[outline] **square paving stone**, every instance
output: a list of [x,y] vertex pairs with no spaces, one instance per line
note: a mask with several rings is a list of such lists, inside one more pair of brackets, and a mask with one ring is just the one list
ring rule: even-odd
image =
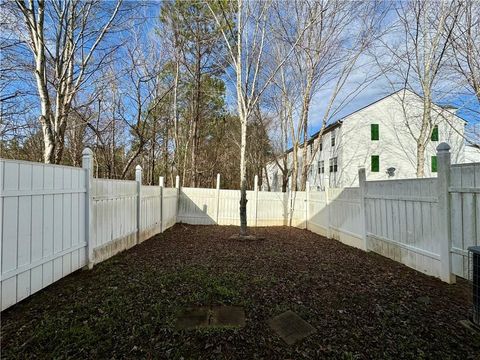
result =
[[210,325],[218,327],[241,327],[245,326],[245,313],[243,308],[238,306],[217,306],[212,308],[212,315],[210,319]]
[[209,307],[196,307],[194,308],[188,308],[183,310],[178,316],[176,322],[175,328],[179,330],[186,329],[193,329],[203,327],[207,327],[209,320]]
[[273,318],[268,321],[269,326],[289,345],[293,345],[295,343],[316,332],[316,329],[303,319],[295,313],[291,311],[287,311]]
[[206,328],[245,327],[245,315],[243,307],[233,306],[205,306],[203,307],[198,307],[186,308],[178,315],[175,327],[178,330]]

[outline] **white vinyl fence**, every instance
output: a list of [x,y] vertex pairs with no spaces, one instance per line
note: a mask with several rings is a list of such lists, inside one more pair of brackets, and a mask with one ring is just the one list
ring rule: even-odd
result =
[[365,188],[366,231],[368,249],[430,275],[441,277],[441,254],[440,229],[438,225],[438,189],[436,177],[427,179],[415,179],[384,181],[367,181]]
[[[215,224],[222,225],[240,225],[239,209],[240,195],[240,190],[224,190],[219,187],[219,178],[217,178],[217,189],[193,188],[182,188],[179,205],[178,222],[201,225]],[[306,198],[305,192],[284,193],[280,192],[259,192],[257,185],[253,191],[247,191],[247,222],[248,226],[285,226],[290,224],[297,227],[305,228],[306,212],[305,204]],[[254,184],[258,184],[257,176]]]
[[86,201],[85,170],[77,168],[40,164],[20,161],[0,160],[0,230],[2,238],[1,245],[1,310],[10,306],[76,270],[86,265],[85,208]]
[[[220,176],[215,189],[180,188],[178,176],[175,188],[164,188],[162,177],[159,186],[142,186],[142,169],[137,166],[135,182],[92,178],[92,153],[87,148],[84,152],[83,169],[10,160],[0,160],[1,310],[5,309],[55,281],[86,265],[90,267],[161,232],[179,222],[199,224],[240,225],[239,212],[240,190],[220,190]],[[248,226],[292,226],[303,228],[361,249],[375,252],[450,283],[455,281],[455,276],[468,277],[468,246],[480,245],[480,202],[477,198],[480,191],[480,164],[450,165],[449,145],[443,143],[438,146],[438,178],[377,181],[366,181],[364,168],[359,171],[360,186],[356,188],[330,189],[323,191],[290,191],[286,193],[259,191],[257,177],[254,190],[247,192],[247,206]]]
[[453,274],[466,278],[468,277],[468,257],[467,250],[469,246],[480,246],[480,162],[473,164],[468,164],[452,165],[450,169],[450,182],[448,190],[450,197],[451,246]]
[[158,186],[141,186],[141,168],[136,171],[136,181],[97,179],[91,177],[92,154],[88,148],[84,153],[83,168],[79,168],[0,159],[0,214],[1,254],[0,258],[1,276],[1,311],[78,269],[98,263],[163,231],[176,223],[178,188],[171,189]]

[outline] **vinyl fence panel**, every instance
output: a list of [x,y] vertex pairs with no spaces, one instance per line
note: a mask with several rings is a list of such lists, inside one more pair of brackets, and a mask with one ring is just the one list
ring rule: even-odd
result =
[[451,234],[452,244],[451,248],[452,256],[452,272],[455,274],[464,278],[468,278],[469,274],[468,251],[468,247],[480,245],[480,227],[476,224],[480,224],[480,163],[451,165],[450,184],[449,190],[451,211],[450,213],[451,225]]
[[92,187],[93,207],[93,232],[92,245],[94,249],[94,263],[100,262],[114,255],[119,252],[134,246],[137,242],[137,183],[133,181],[101,179],[94,179]]
[[163,190],[162,213],[163,231],[173,226],[177,222],[178,202],[178,198],[179,190],[175,188],[164,188]]
[[363,234],[364,218],[361,210],[360,201],[360,188],[331,188],[327,189],[329,202],[329,224],[331,237],[340,241],[348,245],[360,248],[364,248]]
[[146,240],[152,236],[161,232],[161,197],[160,199],[161,193],[159,186],[141,186],[141,212],[140,241]]
[[437,179],[431,178],[427,179],[414,179],[383,181],[366,181],[365,204],[368,249],[430,275],[439,277],[441,268],[440,257],[440,244],[437,231],[438,212]]
[[85,173],[83,169],[13,160],[0,160],[0,231],[2,239],[1,244],[1,309],[3,310],[85,265],[86,261],[85,222]]

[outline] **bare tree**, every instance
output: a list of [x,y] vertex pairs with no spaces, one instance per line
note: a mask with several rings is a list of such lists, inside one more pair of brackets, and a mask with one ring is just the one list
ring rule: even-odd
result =
[[165,61],[154,40],[150,38],[150,41],[141,38],[141,34],[133,33],[131,42],[127,48],[121,67],[123,69],[122,86],[123,99],[119,115],[128,127],[133,137],[130,154],[121,171],[120,177],[124,179],[132,164],[143,151],[145,146],[151,139],[149,135],[149,122],[156,122],[155,113],[165,97],[172,90],[172,86],[162,84],[159,80],[160,71],[164,65]]
[[455,57],[456,69],[465,79],[473,91],[480,104],[480,2],[473,0],[467,0],[463,3],[464,9],[451,38]]
[[24,39],[30,49],[34,62],[33,72],[40,101],[40,121],[42,128],[45,148],[44,153],[44,160],[48,163],[59,163],[63,156],[66,129],[73,100],[85,84],[99,68],[109,53],[115,50],[117,46],[109,46],[105,48],[100,48],[108,34],[116,29],[123,1],[119,0],[113,2],[68,0],[64,1],[29,0],[28,4],[25,0],[15,0],[16,5],[23,20],[24,30],[28,35],[28,39]]
[[[419,92],[422,98],[422,113],[420,121],[416,116],[406,116],[405,124],[409,132],[416,142],[416,177],[423,177],[425,165],[425,149],[435,125],[434,117],[432,116],[433,100],[435,89],[443,79],[445,66],[448,62],[449,49],[454,31],[457,26],[462,7],[458,1],[437,1],[411,0],[398,3],[396,9],[398,20],[392,28],[396,38],[402,38],[401,43],[392,43],[388,41],[383,41],[391,60],[384,64],[382,59],[379,63],[385,75],[393,85],[400,82],[403,88]],[[408,92],[401,92],[404,98]]]
[[[262,1],[239,0],[225,4],[232,7],[226,10],[223,3],[206,2],[218,25],[227,46],[229,62],[235,74],[234,82],[237,98],[237,111],[241,126],[240,157],[240,186],[241,190],[240,209],[240,235],[247,235],[247,230],[246,163],[247,129],[248,122],[263,94],[270,84],[275,75],[292,53],[303,35],[304,30],[299,32],[283,59],[272,69],[265,69],[264,62],[267,50],[267,36],[271,29],[270,25],[272,1]],[[235,19],[233,23],[225,14],[235,14]],[[306,29],[310,24],[305,25]]]
[[[303,31],[305,24],[311,22],[297,46],[292,57],[279,72],[275,82],[280,92],[281,119],[285,122],[281,127],[284,132],[287,128],[289,132],[282,135],[283,144],[290,142],[292,146],[291,163],[292,189],[305,189],[308,173],[319,149],[324,130],[329,122],[347,102],[354,98],[378,77],[378,73],[362,70],[370,65],[367,60],[360,61],[361,57],[377,38],[381,30],[381,23],[388,9],[375,2],[368,2],[361,4],[353,2],[332,0],[333,1],[302,1],[290,3],[288,10],[284,12],[284,4],[280,3],[277,10],[280,19],[276,33],[281,35],[277,41],[277,53],[280,59],[297,32]],[[310,109],[312,100],[320,91],[326,101],[321,113],[315,115],[320,121],[318,134],[312,146],[313,151],[309,154],[306,145],[309,141]],[[283,154],[280,168],[285,176],[288,172],[286,155]],[[357,76],[354,82],[348,82],[354,72]],[[300,186],[298,186],[297,175],[300,171]],[[299,168],[299,158],[301,158],[301,170]],[[299,155],[300,147],[302,151],[301,157]]]

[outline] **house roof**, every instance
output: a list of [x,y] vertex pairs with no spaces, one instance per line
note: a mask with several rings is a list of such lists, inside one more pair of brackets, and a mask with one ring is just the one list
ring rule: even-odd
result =
[[[340,127],[344,120],[349,117],[377,103],[398,93],[398,92],[406,90],[416,95],[421,98],[423,98],[415,92],[411,90],[403,88],[399,90],[395,91],[376,100],[344,116],[338,120],[333,123],[327,125],[323,130],[322,135],[326,134],[338,127]],[[322,131],[321,129],[310,136],[310,138],[307,143],[308,146],[314,142],[314,141]],[[445,104],[441,105],[434,103],[433,104],[447,110],[452,109],[459,109],[452,105]],[[466,120],[456,114],[453,114],[464,122],[468,122]],[[293,151],[293,147],[291,147],[284,153],[289,153]],[[298,147],[302,148],[304,144],[303,143]]]

